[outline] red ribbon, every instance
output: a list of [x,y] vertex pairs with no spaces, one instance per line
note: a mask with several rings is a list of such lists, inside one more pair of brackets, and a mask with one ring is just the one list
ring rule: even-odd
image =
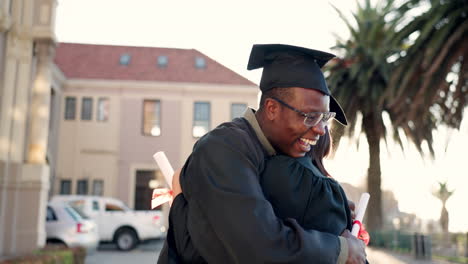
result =
[[363,225],[360,221],[356,220],[353,222],[353,226],[354,224],[358,224],[359,228],[359,230],[357,238],[361,240],[366,244],[364,245],[368,245],[368,244],[370,240],[370,236],[366,229],[365,229]]
[[163,204],[167,202],[172,201],[173,196],[173,192],[171,189],[165,188],[156,188],[158,189],[154,189],[153,192],[151,203],[151,208],[154,209],[154,208]]

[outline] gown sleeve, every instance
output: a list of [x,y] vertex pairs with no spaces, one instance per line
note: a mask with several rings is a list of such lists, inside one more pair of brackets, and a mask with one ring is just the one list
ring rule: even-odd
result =
[[209,263],[336,263],[340,254],[340,238],[335,235],[314,230],[305,230],[293,219],[281,220],[275,215],[271,205],[264,196],[259,183],[259,175],[264,156],[248,134],[226,129],[218,129],[199,140],[182,170],[180,182],[187,202],[187,227],[195,247],[203,258]]
[[206,262],[199,254],[192,243],[190,234],[188,232],[186,223],[187,219],[187,202],[182,193],[174,198],[169,215],[169,227],[165,241],[158,258],[157,264],[173,264],[182,263],[201,264],[205,264]]

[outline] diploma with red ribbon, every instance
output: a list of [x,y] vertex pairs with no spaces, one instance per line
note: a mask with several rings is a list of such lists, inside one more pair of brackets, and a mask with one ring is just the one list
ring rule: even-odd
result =
[[172,187],[172,179],[174,171],[166,156],[164,152],[160,151],[154,154],[153,157],[160,169],[166,181],[170,188],[158,188],[154,189],[151,202],[151,210],[158,206],[167,202],[172,201],[173,197],[173,193],[171,189]]
[[358,206],[356,210],[356,218],[354,222],[353,223],[351,234],[360,239],[363,240],[366,245],[369,243],[370,237],[368,233],[362,224],[362,222],[367,206],[368,202],[370,198],[370,194],[368,193],[363,193],[361,196]]

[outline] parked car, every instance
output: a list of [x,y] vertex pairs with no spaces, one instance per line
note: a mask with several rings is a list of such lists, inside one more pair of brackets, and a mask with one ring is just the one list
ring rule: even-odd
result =
[[99,243],[97,224],[78,209],[71,206],[66,203],[57,201],[55,202],[49,202],[47,207],[46,224],[46,240],[48,244],[63,244],[68,247],[72,247],[81,246],[87,249],[88,254],[95,251]]
[[117,199],[108,197],[79,195],[57,195],[52,198],[52,201],[65,201],[74,207],[81,209],[87,215],[97,223],[101,242],[114,242],[120,250],[126,251],[135,248],[137,244],[145,240],[161,238],[165,236],[166,228],[163,222],[163,212],[156,210],[140,211],[136,211],[129,208],[121,201]]

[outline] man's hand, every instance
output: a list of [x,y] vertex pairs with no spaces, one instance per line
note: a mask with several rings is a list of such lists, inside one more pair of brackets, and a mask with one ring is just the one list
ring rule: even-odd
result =
[[345,230],[341,235],[341,236],[346,238],[348,245],[348,258],[346,262],[346,264],[362,264],[366,263],[366,259],[365,246],[363,242],[352,235],[349,230]]
[[178,194],[182,193],[182,189],[181,188],[179,179],[180,177],[181,169],[177,169],[179,170],[175,171],[172,180],[172,185],[173,197],[175,198]]
[[356,218],[355,209],[355,203],[353,201],[349,200],[348,201],[348,205],[351,211],[351,218],[354,222],[355,216]]

